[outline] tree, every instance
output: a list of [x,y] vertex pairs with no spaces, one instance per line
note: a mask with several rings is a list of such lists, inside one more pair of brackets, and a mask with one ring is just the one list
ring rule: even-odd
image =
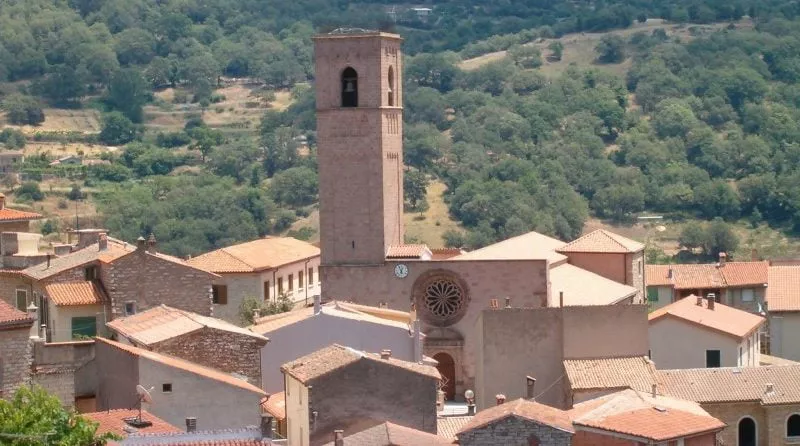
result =
[[297,142],[294,138],[294,132],[292,128],[284,126],[280,126],[273,131],[261,135],[261,141],[265,151],[264,162],[264,166],[268,177],[272,177],[276,173],[280,171],[294,166],[297,162],[298,156],[297,151],[299,146]]
[[421,204],[426,203],[427,189],[429,181],[426,175],[422,172],[418,170],[409,170],[405,172],[404,179],[404,198],[410,210],[418,210]]
[[270,191],[275,202],[292,206],[302,206],[314,203],[317,199],[319,185],[317,174],[311,169],[307,167],[293,167],[278,173],[274,175],[270,184]]
[[73,184],[70,191],[67,196],[69,200],[75,201],[79,200],[83,198],[84,198],[84,194],[81,190],[79,185],[77,184]]
[[196,140],[189,147],[190,149],[199,150],[202,155],[202,161],[205,162],[207,156],[211,153],[213,149],[224,143],[224,136],[221,131],[210,128],[204,125],[190,130],[190,136]]
[[620,63],[625,60],[626,56],[625,49],[625,42],[622,37],[615,35],[604,35],[600,40],[595,49],[598,55],[598,62],[607,64],[614,63]]
[[108,440],[119,439],[116,435],[108,433],[101,435],[97,435],[97,423],[89,420],[72,411],[65,410],[58,398],[49,394],[39,386],[32,387],[21,386],[10,400],[0,399],[0,432],[16,434],[22,436],[12,440],[4,439],[3,444],[17,445],[21,446],[46,444],[94,446],[105,445]]
[[703,247],[705,246],[707,239],[707,233],[702,224],[696,221],[691,221],[686,224],[682,230],[678,240],[680,245],[689,249],[693,249]]
[[641,187],[634,185],[621,184],[610,186],[600,191],[596,194],[592,203],[597,212],[604,216],[610,217],[616,221],[624,221],[630,218],[632,214],[643,211],[644,207],[645,194]]
[[512,45],[507,51],[508,56],[520,67],[526,69],[537,68],[542,65],[541,52],[537,47],[530,45]]
[[218,64],[211,54],[207,53],[202,53],[186,59],[183,64],[181,78],[186,79],[195,95],[195,101],[199,101],[210,98],[212,92],[217,82],[217,78],[220,74],[220,69]]
[[80,75],[76,69],[65,65],[59,66],[40,83],[34,87],[52,104],[56,106],[67,107],[76,107],[86,92],[85,79]]
[[115,51],[120,63],[124,65],[139,64],[147,64],[152,60],[155,54],[154,48],[156,43],[153,35],[149,32],[139,28],[128,28],[116,35]]
[[145,79],[138,69],[128,68],[119,71],[114,74],[108,87],[106,99],[107,103],[124,114],[129,119],[135,123],[141,123],[143,116],[143,106],[147,102],[150,95],[150,90]]
[[99,135],[100,141],[108,145],[123,145],[134,140],[137,134],[137,128],[133,122],[120,112],[115,112],[103,114],[101,131]]
[[548,46],[548,48],[551,52],[551,54],[548,58],[554,61],[562,61],[564,46],[560,41],[553,41]]
[[45,121],[45,117],[42,108],[38,101],[32,97],[19,94],[12,94],[5,98],[2,103],[2,109],[6,110],[8,121],[13,124],[20,125],[38,125]]
[[407,126],[404,133],[404,160],[407,165],[415,167],[421,170],[426,170],[432,167],[437,160],[442,156],[442,149],[449,146],[449,139],[440,132],[431,124],[420,123]]
[[21,149],[25,147],[26,143],[26,139],[25,134],[20,131],[16,129],[10,128],[4,128],[0,133],[0,143],[3,143],[7,148],[14,149]]
[[40,201],[44,199],[44,194],[40,189],[38,183],[34,182],[26,182],[21,185],[20,188],[15,191],[15,194],[19,200],[30,201]]
[[715,218],[710,224],[708,228],[708,232],[706,248],[707,254],[713,258],[717,258],[721,252],[732,253],[739,247],[739,237],[732,231],[731,227],[720,218]]

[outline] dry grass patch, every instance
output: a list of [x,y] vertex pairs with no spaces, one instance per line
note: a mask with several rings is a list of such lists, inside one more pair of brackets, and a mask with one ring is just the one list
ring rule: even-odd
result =
[[[429,209],[423,213],[415,212],[405,213],[404,220],[406,237],[414,239],[421,243],[425,243],[432,248],[439,248],[444,247],[443,234],[449,230],[460,230],[458,223],[450,218],[449,211],[443,196],[446,191],[446,187],[444,183],[438,181],[434,181],[427,187],[427,200],[429,204]],[[419,218],[424,215],[424,219]]]
[[5,114],[0,115],[0,128],[8,127],[18,129],[28,135],[32,135],[38,132],[68,132],[72,131],[86,133],[95,133],[99,132],[101,128],[99,111],[92,109],[85,109],[71,110],[48,108],[44,109],[45,121],[38,126],[32,126],[26,125],[20,126],[12,125],[7,122]]

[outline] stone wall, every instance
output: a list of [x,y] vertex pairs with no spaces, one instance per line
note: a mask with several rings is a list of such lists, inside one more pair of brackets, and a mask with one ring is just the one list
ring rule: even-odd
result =
[[29,279],[27,279],[20,275],[15,273],[0,273],[0,299],[8,303],[16,308],[16,289],[25,289],[28,293],[29,303],[33,290]]
[[783,441],[774,443],[768,442],[767,417],[766,408],[759,403],[733,402],[732,403],[712,404],[701,404],[702,408],[707,411],[710,415],[722,421],[727,425],[719,435],[724,445],[737,445],[737,430],[739,421],[746,416],[752,418],[756,423],[758,435],[758,440],[757,444],[769,446],[784,445]]
[[56,370],[34,374],[32,379],[33,383],[38,385],[58,398],[64,407],[72,408],[75,403],[75,376],[74,371],[66,369],[61,370]]
[[19,387],[28,383],[30,378],[31,362],[32,355],[31,352],[32,344],[29,339],[30,335],[30,327],[23,327],[15,329],[0,330],[0,397],[5,398],[10,398]]
[[261,350],[267,342],[253,337],[206,327],[200,330],[153,345],[151,350],[181,358],[202,365],[229,373],[236,373],[246,376],[251,384],[261,387]]
[[[639,446],[645,444],[637,441],[619,438],[609,435],[604,435],[592,432],[579,431],[574,435],[572,446]],[[683,446],[717,446],[716,434],[712,433],[683,439]],[[677,446],[679,443],[673,440],[668,442],[656,444],[670,446]]]
[[531,445],[546,446],[571,446],[572,442],[572,433],[550,426],[534,422],[513,416],[509,416],[486,426],[459,434],[458,437],[459,445],[464,446],[527,446]]
[[790,444],[797,444],[797,440],[793,440],[792,442],[788,442],[786,437],[787,429],[787,423],[789,416],[796,414],[800,414],[800,404],[792,404],[794,405],[774,406],[766,406],[766,425],[763,426],[759,425],[759,431],[763,430],[767,438],[767,446]]

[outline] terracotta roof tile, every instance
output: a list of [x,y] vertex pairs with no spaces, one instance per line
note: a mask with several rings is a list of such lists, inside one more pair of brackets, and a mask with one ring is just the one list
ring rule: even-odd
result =
[[[426,446],[445,445],[452,444],[452,441],[436,435],[388,422],[386,422],[350,435],[345,435],[345,440],[344,444],[348,446]],[[323,446],[333,446],[334,442],[329,442]]]
[[98,283],[91,281],[82,281],[78,282],[54,283],[46,285],[44,289],[45,293],[56,306],[100,305],[108,302],[108,298]]
[[127,419],[136,419],[139,415],[139,411],[130,409],[117,409],[101,412],[83,413],[82,416],[91,420],[99,424],[96,434],[112,433],[126,438],[130,433],[178,433],[183,431],[158,418],[144,410],[142,412],[142,419],[153,424],[151,426],[136,428],[132,428],[124,421]]
[[653,384],[657,382],[655,365],[648,358],[639,356],[626,357],[593,359],[571,359],[563,361],[566,375],[572,390],[618,389],[631,388],[641,391],[650,391]]
[[[407,329],[410,316],[406,313],[397,311],[363,306],[336,301],[322,305],[321,311],[324,315],[347,319]],[[314,307],[306,307],[281,314],[266,316],[258,319],[254,325],[247,327],[253,332],[265,335],[279,329],[310,319],[314,316]],[[397,314],[405,316],[405,321],[398,320]],[[384,315],[380,312],[389,313]]]
[[268,397],[261,399],[261,410],[270,414],[277,420],[285,420],[286,418],[285,408],[286,404],[285,397],[285,392],[280,392],[269,395]]
[[0,300],[0,330],[28,327],[35,321],[29,317],[26,312],[21,311],[1,299]]
[[713,310],[708,308],[708,299],[699,299],[701,305],[697,305],[698,297],[691,295],[652,312],[647,316],[651,325],[664,317],[672,317],[714,330],[738,338],[742,338],[749,335],[765,322],[765,318],[758,315],[741,310],[718,303],[715,303]]
[[456,435],[484,427],[496,422],[512,416],[521,418],[569,432],[574,432],[574,431],[568,412],[539,403],[523,399],[519,399],[494,406],[478,412],[469,423],[466,424]]
[[431,251],[433,260],[445,260],[461,255],[466,252],[459,248],[432,248]]
[[[754,401],[767,405],[774,404],[800,404],[800,365],[788,365],[786,366],[776,366],[713,368],[670,370],[657,370],[661,390],[665,394],[702,403]],[[768,391],[767,384],[772,384],[772,392]]]
[[456,440],[456,433],[459,431],[472,420],[473,416],[441,416],[437,418],[437,435],[452,441]]
[[[711,264],[683,264],[661,265],[646,265],[646,278],[647,286],[672,286],[676,289],[699,289],[737,287],[752,285],[762,285],[768,283],[768,262],[728,262],[723,265]],[[669,270],[672,270],[672,278],[669,277]]]
[[96,341],[107,344],[118,349],[125,351],[135,356],[140,357],[172,367],[180,369],[197,375],[259,394],[266,395],[264,391],[258,387],[243,380],[226,373],[206,367],[181,359],[146,350],[106,339],[97,337]]
[[261,438],[260,428],[249,427],[240,429],[226,429],[222,430],[153,434],[149,433],[133,434],[127,437],[123,444],[127,446],[242,446],[266,446],[274,444],[268,439]]
[[380,355],[360,351],[337,344],[333,344],[329,346],[285,364],[280,368],[283,372],[293,377],[302,383],[306,384],[332,372],[362,361],[371,361],[377,363],[405,369],[411,372],[439,380],[441,376],[435,367],[429,365],[400,360],[393,358],[381,360]]
[[564,292],[564,306],[578,306],[611,305],[633,296],[639,291],[633,287],[606,278],[568,263],[565,263],[550,269],[550,287],[555,298]]
[[752,285],[763,285],[768,283],[768,273],[769,263],[765,261],[759,261],[755,262],[727,262],[719,268],[728,287],[736,287]]
[[194,313],[169,307],[163,304],[130,316],[113,320],[106,325],[116,332],[138,344],[148,346],[170,339],[188,334],[204,328],[209,328],[258,339],[266,343],[268,339],[257,333],[216,318],[204,316]]
[[769,312],[794,311],[800,311],[800,266],[770,266],[768,272],[769,278],[766,293],[766,299],[768,306]]
[[0,211],[0,221],[6,222],[9,221],[19,221],[34,220],[44,218],[41,214],[12,209],[8,208],[2,208]]
[[645,267],[645,274],[646,286],[673,286],[673,280],[670,276],[669,271],[676,265],[653,265],[647,264]]
[[649,393],[625,390],[576,405],[570,412],[576,430],[586,427],[657,441],[663,441],[697,435],[702,433],[719,431],[726,426],[723,422],[711,416],[696,403],[662,396],[652,397]]
[[418,259],[426,257],[429,258],[433,255],[427,245],[423,244],[411,244],[407,245],[399,245],[389,246],[386,254],[386,258],[391,259]]
[[272,441],[257,439],[209,439],[205,440],[169,439],[166,438],[139,440],[138,437],[136,442],[131,442],[129,437],[124,444],[127,446],[212,446],[265,446],[274,445]]
[[257,272],[277,268],[283,265],[297,262],[316,257],[320,255],[320,249],[309,243],[289,237],[267,237],[262,239],[252,241],[215,250],[188,260],[190,264],[202,269],[218,273],[234,273]]
[[553,263],[567,260],[565,256],[555,251],[564,246],[564,242],[547,236],[537,232],[529,232],[529,233],[507,239],[480,249],[463,254],[452,258],[452,260],[513,260],[546,259]]
[[638,252],[644,249],[644,245],[608,231],[602,229],[598,229],[575,240],[557,249],[558,252],[565,253],[631,253]]

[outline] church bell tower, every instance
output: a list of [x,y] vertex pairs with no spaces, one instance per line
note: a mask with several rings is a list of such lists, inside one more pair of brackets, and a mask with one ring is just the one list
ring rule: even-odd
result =
[[315,37],[316,97],[320,202],[320,222],[322,265],[374,265],[384,263],[388,246],[403,244],[402,80],[401,39],[398,35],[379,32],[339,30]]

